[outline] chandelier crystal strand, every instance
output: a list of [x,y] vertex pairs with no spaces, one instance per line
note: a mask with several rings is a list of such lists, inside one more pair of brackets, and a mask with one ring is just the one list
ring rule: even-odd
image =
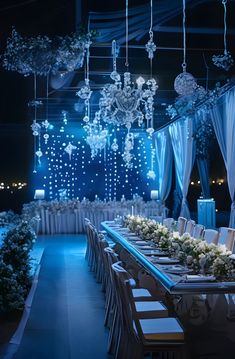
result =
[[227,49],[227,0],[222,0],[222,3],[224,11],[224,53],[221,55],[213,55],[212,58],[214,65],[227,71],[233,66],[234,62],[234,61],[230,53]]
[[45,129],[45,132],[43,136],[45,143],[46,145],[47,143],[49,138],[49,134],[47,133],[49,125],[50,125],[48,119],[48,106],[49,90],[49,74],[48,72],[46,79],[46,117],[45,121],[42,122],[42,127],[46,128]]
[[[40,159],[42,155],[42,154],[40,142],[41,130],[41,126],[37,121],[37,108],[38,104],[37,99],[37,82],[36,73],[34,73],[34,100],[30,103],[32,104],[29,105],[34,107],[34,118],[33,123],[31,126],[32,131],[34,138],[34,166],[33,173],[36,173],[37,171],[37,160],[40,165],[41,161]],[[38,146],[37,143],[37,137],[38,139]]]

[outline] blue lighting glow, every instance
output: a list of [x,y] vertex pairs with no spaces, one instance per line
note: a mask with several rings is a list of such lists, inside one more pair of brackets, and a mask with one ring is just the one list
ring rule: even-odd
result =
[[[134,155],[133,164],[133,168],[129,169],[124,165],[122,154],[122,148],[126,132],[125,130],[119,130],[112,134],[105,149],[92,160],[90,149],[85,140],[85,134],[84,129],[73,126],[68,122],[67,126],[62,128],[61,125],[53,125],[53,132],[48,139],[47,143],[42,142],[41,147],[43,155],[40,159],[42,164],[37,167],[37,172],[33,174],[34,182],[34,188],[41,187],[45,189],[45,198],[48,200],[59,199],[62,190],[66,190],[67,198],[77,198],[81,199],[84,197],[94,201],[96,195],[102,200],[115,199],[120,200],[124,193],[126,199],[132,199],[136,193],[146,199],[150,199],[150,191],[156,187],[155,181],[149,181],[146,176],[148,171],[151,167],[151,157],[152,143],[145,130],[135,130]],[[114,137],[120,151],[114,151],[111,147]],[[68,144],[72,145],[68,149]]]

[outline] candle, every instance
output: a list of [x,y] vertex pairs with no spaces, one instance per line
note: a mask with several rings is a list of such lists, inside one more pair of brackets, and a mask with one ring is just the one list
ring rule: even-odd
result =
[[152,190],[150,196],[152,200],[157,200],[158,198],[158,190]]
[[132,204],[131,209],[131,214],[133,217],[134,213],[134,206]]

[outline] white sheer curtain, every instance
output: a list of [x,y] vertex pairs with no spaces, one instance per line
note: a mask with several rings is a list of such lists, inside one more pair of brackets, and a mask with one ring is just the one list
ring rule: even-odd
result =
[[160,200],[164,203],[168,196],[171,188],[172,178],[172,164],[173,156],[172,147],[168,127],[164,129],[155,133],[154,135],[155,149],[156,159],[156,163],[158,170],[158,184],[159,194]]
[[232,200],[229,226],[235,228],[235,163],[235,88],[233,88],[223,96],[221,100],[212,108],[210,112],[215,132],[220,148],[224,161],[227,172],[227,179],[230,196]]
[[175,167],[177,179],[180,188],[182,192],[182,197],[181,211],[180,215],[186,218],[190,218],[190,214],[189,209],[187,203],[187,196],[190,178],[191,173],[195,157],[195,146],[193,136],[193,124],[191,118],[186,118],[175,122],[169,126],[169,131],[171,138],[175,162]]

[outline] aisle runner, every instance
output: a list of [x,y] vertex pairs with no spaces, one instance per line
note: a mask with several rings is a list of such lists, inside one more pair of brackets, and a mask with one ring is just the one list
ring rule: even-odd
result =
[[106,354],[107,334],[103,326],[104,310],[104,302],[103,295],[93,276],[89,271],[86,263],[84,259],[85,243],[85,236],[66,236],[58,235],[54,236],[39,237],[39,239],[45,241],[45,248],[41,263],[41,269],[30,315],[22,340],[17,353],[15,354],[14,359],[24,359],[28,358],[35,359],[71,359],[76,358],[89,359],[93,357],[100,359],[109,358]]

